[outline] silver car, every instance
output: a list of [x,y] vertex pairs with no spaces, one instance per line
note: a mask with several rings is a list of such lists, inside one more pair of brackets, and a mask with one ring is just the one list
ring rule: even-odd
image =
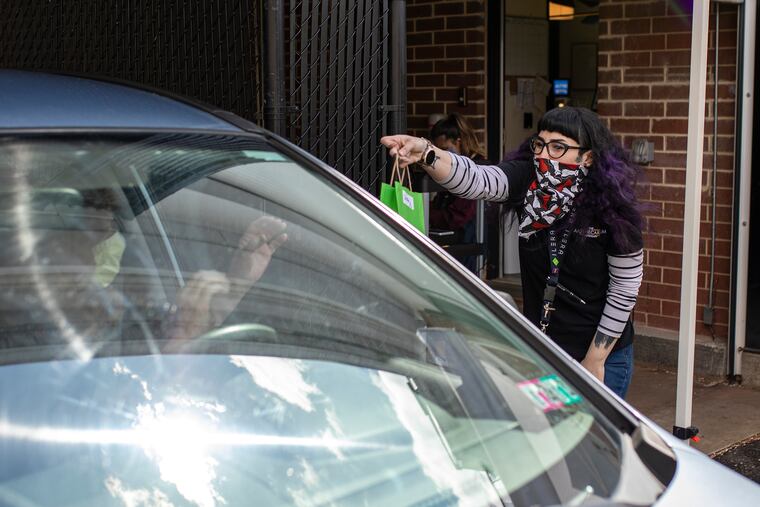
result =
[[293,145],[231,115],[125,85],[55,75],[0,71],[0,392],[0,506],[319,506],[760,505],[760,487],[669,436],[592,378],[496,294],[352,182]]

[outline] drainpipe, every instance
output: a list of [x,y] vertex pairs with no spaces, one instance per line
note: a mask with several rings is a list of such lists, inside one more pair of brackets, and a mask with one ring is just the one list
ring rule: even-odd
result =
[[264,127],[278,135],[284,135],[285,126],[284,55],[284,9],[283,0],[265,0],[264,9],[264,16],[265,22],[263,27],[264,35],[263,39],[266,47],[264,66]]
[[390,61],[391,80],[390,85],[390,95],[391,107],[387,108],[391,114],[390,131],[399,134],[406,133],[406,113],[407,91],[406,81],[407,77],[407,68],[406,19],[406,0],[392,0],[390,7],[390,46],[391,50]]
[[710,190],[711,196],[711,235],[710,258],[710,270],[709,279],[708,302],[703,311],[703,322],[710,330],[714,341],[715,340],[714,321],[714,299],[715,252],[716,238],[716,204],[717,194],[716,190],[717,180],[717,146],[718,124],[718,94],[719,72],[719,32],[720,24],[719,20],[720,10],[720,3],[716,2],[715,7],[714,59],[713,136],[713,144],[712,149],[713,161]]
[[738,53],[739,61],[737,79],[737,99],[734,189],[733,245],[731,275],[731,300],[728,357],[728,372],[730,381],[741,382],[741,357],[746,341],[746,310],[748,274],[750,200],[752,156],[755,47],[757,6],[755,0],[748,0],[739,7],[740,21],[738,28]]

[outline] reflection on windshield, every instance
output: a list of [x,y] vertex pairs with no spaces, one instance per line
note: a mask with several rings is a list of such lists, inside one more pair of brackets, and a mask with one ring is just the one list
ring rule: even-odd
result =
[[235,505],[298,506],[558,504],[593,490],[594,499],[611,497],[621,469],[616,430],[508,327],[405,238],[376,218],[366,205],[317,174],[279,155],[259,137],[132,134],[121,136],[17,136],[0,145],[0,191],[8,193],[0,204],[0,418],[0,495],[11,494],[38,505]]
[[270,357],[242,356],[232,356],[231,361],[234,365],[245,369],[251,376],[253,382],[262,388],[278,396],[285,401],[298,407],[307,412],[311,412],[315,409],[309,396],[321,394],[317,387],[304,381],[302,373],[306,366],[302,361]]
[[443,491],[450,489],[458,505],[474,505],[478,506],[499,505],[501,501],[485,473],[461,469],[456,467],[439,430],[435,426],[435,421],[424,412],[409,386],[406,378],[380,371],[376,376],[375,384],[386,396],[401,424],[411,436],[413,451],[425,474]]

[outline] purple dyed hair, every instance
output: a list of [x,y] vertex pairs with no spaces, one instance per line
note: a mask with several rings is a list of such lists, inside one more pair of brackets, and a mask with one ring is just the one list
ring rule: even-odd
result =
[[[563,107],[548,111],[539,121],[538,131],[558,132],[584,146],[589,147],[592,154],[592,164],[587,175],[583,181],[581,191],[575,200],[576,216],[574,227],[582,229],[592,226],[604,226],[611,234],[615,248],[624,253],[638,247],[638,239],[644,226],[642,207],[636,194],[641,175],[640,167],[632,162],[629,155],[598,116],[588,109],[576,107]],[[518,149],[506,155],[505,160],[532,160],[533,155],[527,139]]]

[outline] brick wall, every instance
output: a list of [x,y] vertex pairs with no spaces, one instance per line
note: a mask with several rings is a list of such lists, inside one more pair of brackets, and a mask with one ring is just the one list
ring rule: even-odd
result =
[[[691,14],[679,6],[692,3],[673,0],[602,0],[600,4],[599,49],[599,112],[628,148],[634,138],[645,137],[655,144],[655,161],[645,169],[649,184],[644,194],[650,204],[646,237],[645,276],[635,317],[638,324],[677,331],[679,325],[681,270],[687,136],[691,33]],[[716,146],[718,154],[716,196],[717,233],[715,269],[715,334],[720,337],[727,337],[731,237],[736,61],[737,7],[723,4],[721,8],[719,40],[718,136],[713,140],[713,131],[714,21],[712,11],[710,17],[710,42],[705,131],[705,143],[698,284],[698,334],[710,335],[710,331],[701,323],[703,307],[708,302],[710,238],[712,149]]]
[[[459,0],[407,0],[407,38],[408,52],[407,107],[409,132],[414,135],[428,135],[428,115],[438,113],[458,112],[466,116],[477,131],[481,141],[485,145],[486,58],[485,33],[486,0],[465,1]],[[468,104],[463,107],[457,104],[459,87],[467,87]]]

